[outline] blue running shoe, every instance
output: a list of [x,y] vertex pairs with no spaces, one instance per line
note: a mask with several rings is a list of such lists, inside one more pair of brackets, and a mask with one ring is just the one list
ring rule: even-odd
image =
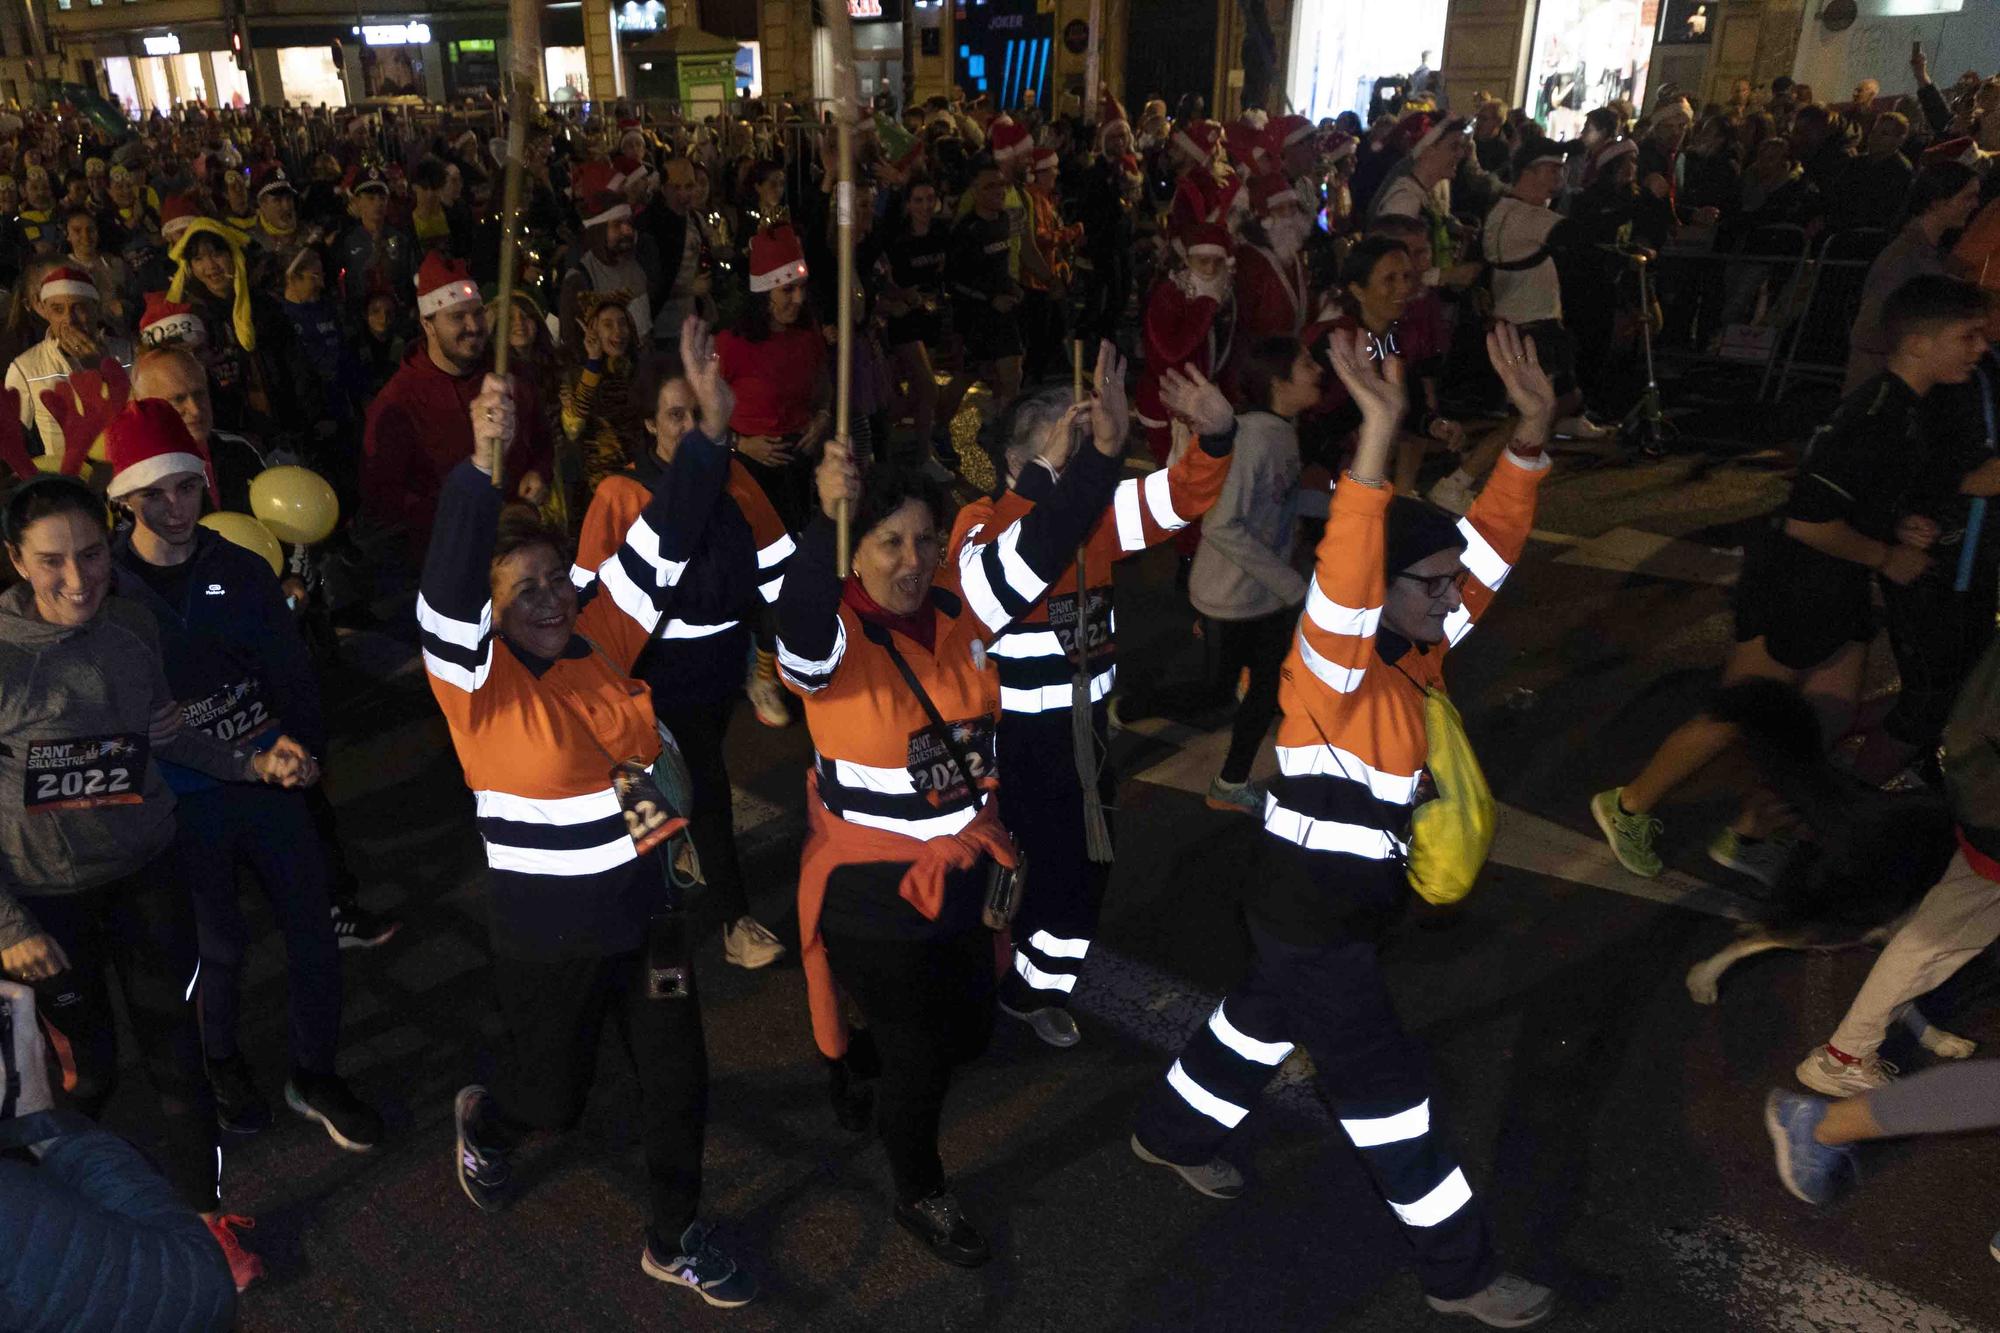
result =
[[1764,1120],[1774,1146],[1778,1174],[1788,1191],[1804,1202],[1817,1206],[1829,1203],[1835,1197],[1843,1173],[1855,1169],[1854,1149],[1820,1144],[1812,1136],[1830,1104],[1826,1098],[1774,1089],[1767,1098]]

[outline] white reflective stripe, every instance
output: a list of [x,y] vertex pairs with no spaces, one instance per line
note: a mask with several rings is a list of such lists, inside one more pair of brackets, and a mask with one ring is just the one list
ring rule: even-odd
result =
[[1314,819],[1281,806],[1273,798],[1267,802],[1264,826],[1267,832],[1310,850],[1338,852],[1373,860],[1389,860],[1403,852],[1403,844],[1389,832],[1362,825]]
[[600,567],[600,576],[603,586],[620,610],[633,621],[650,629],[658,620],[660,612],[648,590],[642,588],[634,581],[615,554]]
[[1359,685],[1365,673],[1364,668],[1350,668],[1331,662],[1314,649],[1301,631],[1296,637],[1303,662],[1319,680],[1338,693],[1352,693]]
[[1387,1117],[1341,1120],[1342,1127],[1356,1148],[1367,1148],[1419,1138],[1429,1132],[1430,1118],[1428,1099],[1416,1106]]
[[[670,587],[677,584],[686,567],[686,563],[667,560],[661,555],[658,536],[642,514],[627,532],[623,545],[629,547],[655,570],[658,587]],[[606,566],[616,564],[618,557],[616,552],[604,562]],[[600,566],[600,574],[605,567]]]
[[1140,482],[1137,478],[1119,481],[1114,491],[1113,511],[1121,549],[1128,552],[1145,549],[1146,537],[1141,511]]
[[595,571],[581,565],[573,563],[570,573],[570,578],[573,585],[580,591],[588,587],[597,577]]
[[1074,974],[1062,974],[1046,972],[1040,969],[1024,954],[1017,950],[1014,954],[1014,966],[1016,971],[1032,989],[1070,993],[1078,980]]
[[768,604],[775,604],[779,597],[783,584],[783,576],[777,577],[759,585],[759,592],[764,601]]
[[968,809],[921,820],[909,820],[854,811],[850,811],[840,817],[852,824],[880,829],[922,841],[955,835],[963,830],[977,815],[977,809]]
[[516,822],[561,826],[581,824],[619,814],[621,807],[615,792],[608,787],[597,792],[571,797],[535,799],[496,790],[478,790],[474,791],[476,816],[504,819]]
[[[1002,711],[1020,714],[1036,714],[1072,707],[1073,688],[1070,683],[1024,688],[1000,687]],[[1116,670],[1114,665],[1091,679],[1090,701],[1094,703],[1108,696],[1115,684]]]
[[1011,629],[996,640],[987,650],[989,656],[1019,659],[1029,659],[1049,657],[1065,657],[1066,653],[1059,638],[1053,631],[1045,630],[1040,631]]
[[1087,939],[1060,939],[1040,929],[1030,936],[1029,944],[1048,957],[1081,960],[1086,957],[1091,941]]
[[1485,587],[1498,591],[1511,571],[1511,565],[1501,557],[1468,518],[1460,520],[1457,526],[1467,543],[1461,562]]
[[781,636],[776,642],[776,653],[778,661],[787,671],[796,676],[810,676],[825,675],[833,672],[843,658],[846,645],[846,634],[844,623],[836,617],[835,624],[836,631],[833,648],[825,660],[806,659],[789,649]]
[[443,659],[426,650],[422,651],[422,658],[427,671],[434,677],[446,684],[468,693],[475,692],[484,685],[490,671],[492,654],[490,646],[484,658],[476,670],[468,670],[460,665]]
[[836,758],[832,763],[837,782],[843,786],[876,793],[909,795],[915,792],[913,780],[907,767],[882,767],[866,765]]
[[185,1003],[191,1001],[194,992],[199,978],[201,967],[200,959],[198,957],[195,968],[185,989],[183,998]]
[[1047,587],[1047,582],[1039,577],[1018,554],[1018,544],[1022,529],[1018,521],[1004,531],[996,543],[1003,575],[1016,595],[1030,602],[1038,598]]
[[416,618],[421,628],[447,643],[471,650],[477,650],[491,629],[492,604],[490,600],[483,606],[478,623],[470,622],[445,615],[433,608],[420,592],[416,607]]
[[1351,752],[1328,744],[1305,746],[1275,746],[1279,772],[1288,777],[1339,776],[1367,786],[1371,794],[1378,799],[1404,805],[1412,803],[1418,779],[1416,775],[1398,775],[1375,768]]
[[657,636],[661,639],[695,639],[715,636],[734,628],[741,622],[735,620],[712,625],[691,624],[680,620],[668,620],[660,628]]
[[972,613],[986,626],[998,628],[1006,625],[1011,619],[991,586],[982,556],[985,548],[968,541],[959,554],[960,588]]
[[1472,630],[1474,624],[1470,610],[1462,605],[1447,615],[1442,626],[1449,647],[1454,646]]
[[614,839],[593,847],[574,849],[528,848],[485,841],[487,861],[491,869],[550,876],[573,877],[596,874],[636,860],[637,851],[631,837],[621,831]]
[[1455,1169],[1446,1179],[1422,1198],[1410,1204],[1402,1204],[1391,1201],[1390,1207],[1406,1225],[1417,1227],[1432,1227],[1448,1219],[1463,1207],[1473,1196],[1461,1169]]
[[1275,1067],[1283,1062],[1295,1048],[1292,1043],[1262,1041],[1249,1036],[1233,1025],[1226,1016],[1223,1004],[1218,1004],[1208,1022],[1209,1031],[1224,1045],[1241,1057],[1259,1064]]
[[1179,515],[1172,506],[1170,470],[1162,469],[1149,474],[1142,480],[1141,485],[1149,510],[1157,526],[1168,532],[1176,531],[1186,526],[1189,520]]
[[781,536],[758,551],[758,564],[760,569],[767,569],[790,556],[795,550],[795,543],[789,534]]
[[1315,579],[1309,585],[1306,613],[1314,625],[1327,633],[1358,636],[1373,636],[1377,631],[1382,608],[1378,606],[1367,608],[1353,608],[1334,601],[1321,590]]
[[1167,1082],[1193,1109],[1232,1130],[1247,1116],[1247,1109],[1224,1100],[1199,1085],[1186,1072],[1178,1058],[1167,1074]]

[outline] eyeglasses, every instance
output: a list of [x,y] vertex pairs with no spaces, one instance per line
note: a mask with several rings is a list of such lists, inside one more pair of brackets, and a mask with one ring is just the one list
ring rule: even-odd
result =
[[1412,581],[1421,584],[1427,597],[1440,600],[1456,583],[1463,571],[1456,571],[1432,575],[1421,575],[1402,570],[1395,577]]

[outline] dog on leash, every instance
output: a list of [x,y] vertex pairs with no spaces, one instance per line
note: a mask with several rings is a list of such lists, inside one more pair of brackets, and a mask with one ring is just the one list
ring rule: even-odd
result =
[[[1734,941],[1690,969],[1685,982],[1693,1001],[1714,1005],[1723,973],[1744,959],[1773,950],[1827,951],[1882,944],[1947,869],[1955,849],[1953,823],[1945,800],[1932,792],[1884,793],[1862,785],[1834,769],[1826,758],[1816,714],[1796,689],[1776,681],[1747,681],[1719,691],[1709,714],[1736,725],[1743,747],[1762,782],[1796,818],[1802,836],[1757,920],[1740,926]],[[1937,1040],[1963,1041],[1940,1032]]]

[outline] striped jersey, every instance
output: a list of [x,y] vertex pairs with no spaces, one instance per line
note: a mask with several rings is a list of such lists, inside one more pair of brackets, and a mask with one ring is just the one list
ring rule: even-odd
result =
[[578,596],[579,612],[571,642],[553,662],[535,658],[496,633],[488,570],[503,501],[487,476],[465,461],[452,469],[443,486],[417,604],[423,660],[473,797],[488,866],[493,948],[504,956],[546,959],[592,956],[638,948],[661,890],[657,869],[639,860],[609,779],[613,764],[630,757],[650,764],[660,747],[649,690],[627,675],[666,613],[727,477],[728,451],[691,430],[645,506]]
[[[656,689],[672,689],[680,702],[710,701],[728,696],[742,686],[751,625],[763,605],[775,605],[795,543],[760,487],[741,462],[732,457],[725,488],[654,635],[654,639],[637,664],[638,674]],[[606,477],[597,488],[581,528],[572,579],[581,592],[597,579],[597,568],[614,553],[651,498],[651,487],[664,466],[650,450],[633,468]]]
[[1296,886],[1273,884],[1251,895],[1257,913],[1304,935],[1324,934],[1328,922],[1352,908],[1388,909],[1404,897],[1409,823],[1423,780],[1427,754],[1423,690],[1443,686],[1443,659],[1483,615],[1526,543],[1547,458],[1527,462],[1506,451],[1459,529],[1466,542],[1459,588],[1463,604],[1445,620],[1443,644],[1411,646],[1399,637],[1377,641],[1385,590],[1385,515],[1394,491],[1345,480],[1335,488],[1306,606],[1281,673],[1276,777],[1269,786],[1264,819],[1266,833],[1299,849],[1312,901],[1300,902]]
[[[1116,679],[1115,612],[1112,569],[1115,562],[1161,542],[1199,518],[1216,502],[1228,473],[1234,429],[1228,435],[1203,439],[1168,468],[1118,482],[1110,505],[1081,544],[1085,588],[1080,590],[1075,553],[1044,594],[1025,610],[1009,618],[1005,605],[978,608],[982,614],[1003,617],[1003,627],[985,650],[998,664],[1001,708],[1011,718],[1070,712],[1079,640],[1089,676],[1090,703],[1099,704],[1110,694]],[[977,499],[960,511],[951,541],[954,554],[988,541],[980,559],[990,587],[1002,571],[1000,549],[985,534],[1019,520],[1054,490],[1055,473],[1037,461],[1026,466],[1012,488],[1001,497]]]
[[[809,527],[788,571],[778,608],[778,663],[783,680],[803,698],[815,752],[819,798],[830,812],[850,822],[923,840],[956,834],[968,824],[989,796],[987,780],[995,776],[995,734],[1001,690],[986,644],[1045,595],[1101,513],[1119,476],[1120,463],[1086,447],[1044,501],[1004,525],[989,523],[942,566],[923,614],[934,618],[931,646],[863,617],[843,597],[843,586],[834,571],[832,523],[820,517]],[[888,654],[892,640],[931,698],[976,772],[965,773]]]

